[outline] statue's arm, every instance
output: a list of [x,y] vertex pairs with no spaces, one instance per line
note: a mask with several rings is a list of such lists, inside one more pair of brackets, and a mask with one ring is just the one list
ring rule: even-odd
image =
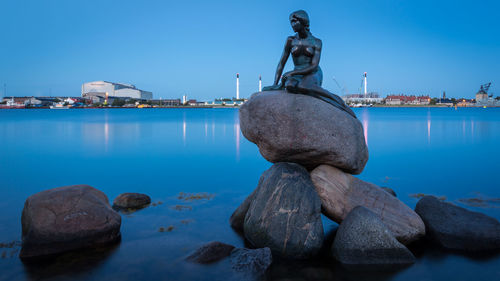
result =
[[289,75],[306,75],[311,73],[317,69],[318,68],[321,55],[322,43],[320,39],[316,39],[314,55],[311,61],[311,65],[305,68],[299,70],[295,70],[290,73]]
[[280,60],[278,65],[277,68],[275,76],[274,85],[278,85],[279,81],[280,81],[283,70],[290,54],[291,48],[291,43],[293,39],[293,37],[291,36],[289,37],[288,37]]

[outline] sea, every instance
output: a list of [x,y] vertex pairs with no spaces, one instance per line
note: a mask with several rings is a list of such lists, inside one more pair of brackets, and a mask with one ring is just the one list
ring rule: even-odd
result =
[[[308,261],[286,261],[276,259],[264,276],[244,276],[232,270],[229,258],[206,266],[185,262],[185,257],[204,243],[218,241],[241,247],[250,247],[243,238],[229,226],[229,217],[242,201],[256,188],[260,175],[272,165],[261,156],[256,145],[245,139],[240,130],[237,108],[202,109],[196,108],[151,108],[138,109],[0,110],[0,244],[0,280],[324,280],[392,280],[396,281],[453,280],[500,280],[500,255],[474,255],[445,250],[424,241],[410,247],[417,259],[415,264],[399,270],[364,272],[346,270],[329,256],[328,244],[319,258]],[[448,202],[500,219],[500,108],[355,108],[355,112],[362,124],[369,150],[369,159],[360,179],[393,189],[399,198],[413,209],[422,193],[443,197]],[[122,213],[121,242],[108,247],[71,252],[42,263],[24,263],[18,258],[21,238],[21,214],[26,197],[47,189],[76,184],[88,184],[104,192],[111,202],[118,195],[125,192],[147,193],[152,199],[153,205],[136,212]],[[323,216],[325,236],[330,243],[338,225]]]

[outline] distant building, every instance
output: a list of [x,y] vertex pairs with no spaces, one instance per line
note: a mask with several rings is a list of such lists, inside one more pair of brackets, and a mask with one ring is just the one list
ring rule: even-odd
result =
[[379,95],[379,94],[375,92],[370,92],[372,93],[362,94],[349,94],[342,97],[345,103],[349,104],[356,103],[362,103],[367,104],[380,103],[384,100]]
[[82,84],[82,97],[87,99],[91,99],[99,102],[107,98],[115,99],[116,98],[134,99],[141,100],[152,100],[152,92],[142,90],[138,89],[133,85],[129,84],[117,83],[105,81],[96,81]]
[[385,98],[385,103],[388,105],[429,105],[430,103],[430,97],[428,96],[418,96],[410,95],[412,96],[400,95],[390,95]]

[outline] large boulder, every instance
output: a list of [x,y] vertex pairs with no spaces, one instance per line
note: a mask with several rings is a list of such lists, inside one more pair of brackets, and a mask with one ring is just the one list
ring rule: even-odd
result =
[[364,206],[379,216],[383,222],[401,243],[407,244],[418,239],[425,234],[425,225],[419,216],[410,208],[398,199],[374,184],[363,181],[334,167],[326,165],[322,165],[311,171],[311,178],[318,194],[321,199],[323,213],[328,217],[338,223],[341,223],[352,210],[358,206]]
[[[255,196],[257,189],[255,189],[243,202],[233,213],[230,218],[230,223],[231,227],[239,232],[243,232],[244,226],[244,222],[246,214]],[[262,177],[260,180],[262,181]],[[260,181],[259,184],[260,186]]]
[[303,259],[315,255],[321,248],[323,241],[323,228],[321,218],[321,202],[315,191],[307,170],[298,164],[290,163],[277,163],[263,173],[253,199],[246,214],[244,224],[244,234],[251,244],[258,248],[269,247],[274,255],[296,259]]
[[31,196],[26,200],[22,214],[22,248],[20,254],[21,258],[32,258],[59,253],[75,249],[110,243],[120,240],[121,216],[112,209],[104,193],[88,185],[76,185],[56,188],[40,192]]
[[311,170],[321,164],[331,165],[350,173],[357,174],[361,173],[368,159],[368,152],[361,122],[344,111],[333,106],[317,98],[300,94],[294,94],[283,91],[267,91],[255,93],[239,110],[240,127],[243,134],[246,138],[257,145],[263,157],[271,162],[295,162]]
[[440,200],[433,196],[424,196],[417,204],[415,210],[420,216],[425,224],[428,238],[446,248],[459,250],[472,251],[491,251],[500,249],[500,225],[499,221],[482,213],[474,212]]
[[406,247],[396,240],[384,223],[380,220],[378,216],[363,206],[358,206],[352,210],[338,228],[332,248],[333,256],[344,265],[349,267],[382,266],[404,265],[415,263],[415,257]]

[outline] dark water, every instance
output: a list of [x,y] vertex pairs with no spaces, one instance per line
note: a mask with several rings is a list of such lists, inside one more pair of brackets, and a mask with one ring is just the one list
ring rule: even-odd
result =
[[[261,157],[256,146],[245,139],[239,131],[237,109],[128,109],[90,110],[0,110],[0,242],[19,241],[21,236],[20,216],[24,201],[31,194],[54,187],[76,184],[89,184],[105,192],[111,200],[122,192],[142,192],[150,195],[153,201],[162,203],[122,217],[122,242],[114,246],[68,254],[43,265],[24,265],[17,257],[19,246],[0,248],[0,280],[38,280],[42,279],[77,280],[234,280],[242,277],[232,274],[228,260],[207,266],[185,263],[183,258],[203,243],[216,240],[243,247],[244,240],[229,227],[228,220],[232,212],[256,186],[260,174],[271,165]],[[370,160],[360,178],[381,185],[393,188],[400,199],[413,208],[418,201],[409,194],[422,193],[446,196],[448,201],[500,218],[500,206],[493,203],[475,207],[463,205],[459,200],[465,198],[500,198],[499,179],[500,109],[399,108],[371,108],[355,110],[364,127],[370,152]],[[314,261],[298,263],[282,261],[273,265],[265,278],[272,280],[500,280],[500,256],[471,256],[443,251],[431,245],[418,244],[411,247],[418,259],[415,264],[405,269],[389,273],[349,273],[326,256]],[[177,198],[180,192],[206,192],[214,195],[213,199],[186,202]],[[324,219],[325,231],[329,234],[336,228],[336,224]],[[158,232],[159,227],[174,226],[171,232]],[[180,211],[175,209],[176,204],[191,207]]]

